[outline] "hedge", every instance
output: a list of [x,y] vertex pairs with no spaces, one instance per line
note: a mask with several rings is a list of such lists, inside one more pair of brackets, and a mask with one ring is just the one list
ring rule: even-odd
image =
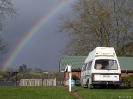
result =
[[133,75],[130,75],[122,77],[122,86],[133,86]]

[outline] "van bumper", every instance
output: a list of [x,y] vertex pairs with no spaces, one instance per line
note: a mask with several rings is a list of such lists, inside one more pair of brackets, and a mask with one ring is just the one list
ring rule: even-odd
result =
[[94,81],[93,80],[92,85],[121,85],[122,83],[122,81]]

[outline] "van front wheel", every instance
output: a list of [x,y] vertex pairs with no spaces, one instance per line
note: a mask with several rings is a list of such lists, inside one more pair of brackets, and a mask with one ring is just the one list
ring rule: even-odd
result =
[[84,86],[83,81],[81,81],[81,87],[85,88],[85,84]]
[[91,83],[90,85],[88,81],[88,87],[89,89],[93,89],[93,85]]

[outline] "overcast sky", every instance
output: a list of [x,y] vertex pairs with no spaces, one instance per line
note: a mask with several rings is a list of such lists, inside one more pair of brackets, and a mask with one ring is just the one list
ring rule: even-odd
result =
[[[45,70],[51,71],[55,70],[59,70],[59,66],[60,52],[64,47],[66,43],[67,39],[64,35],[65,34],[57,34],[56,31],[58,28],[60,21],[58,18],[60,15],[64,15],[65,14],[70,13],[71,9],[70,10],[70,6],[74,1],[75,0],[71,0],[68,4],[64,6],[59,10],[48,20],[46,24],[41,27],[37,32],[35,36],[28,42],[17,56],[13,62],[9,67],[18,69],[22,64],[26,64],[28,68],[33,68],[31,69],[38,68]],[[15,8],[21,8],[16,12],[18,13],[17,18],[12,19],[8,17],[7,19],[6,17],[5,24],[6,32],[4,35],[4,40],[8,43],[10,44],[10,48],[9,52],[4,55],[2,60],[1,62],[1,66],[6,62],[7,58],[11,55],[14,49],[20,41],[32,27],[54,7],[62,1],[63,0],[12,0]]]

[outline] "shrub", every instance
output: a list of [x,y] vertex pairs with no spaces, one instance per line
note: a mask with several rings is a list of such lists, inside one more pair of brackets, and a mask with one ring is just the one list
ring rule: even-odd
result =
[[76,86],[80,86],[81,85],[80,80],[76,80]]
[[133,75],[129,75],[128,78],[128,86],[133,86]]
[[133,86],[133,75],[130,75],[122,77],[122,85],[125,86]]

